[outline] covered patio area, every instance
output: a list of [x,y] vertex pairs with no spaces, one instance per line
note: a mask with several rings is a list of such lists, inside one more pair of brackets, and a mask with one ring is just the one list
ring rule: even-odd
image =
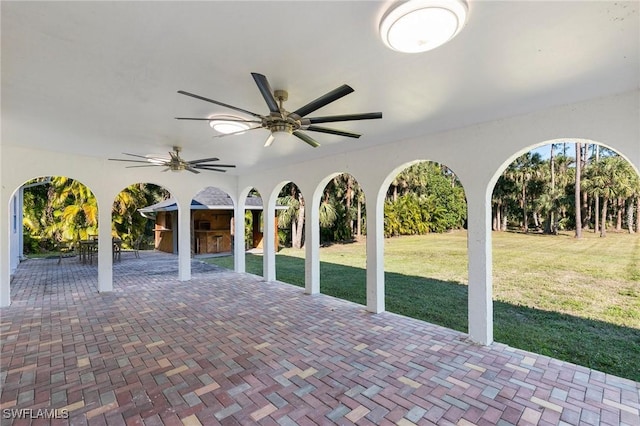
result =
[[190,282],[178,279],[178,257],[160,252],[141,252],[141,259],[123,255],[122,262],[113,264],[113,291],[97,293],[96,265],[84,265],[71,259],[29,260],[20,264],[11,282],[11,306],[2,310],[2,391],[0,405],[4,412],[27,417],[12,424],[39,424],[32,417],[39,409],[58,410],[52,424],[130,425],[135,424],[331,424],[542,424],[639,424],[640,384],[500,344],[483,346],[472,343],[465,334],[390,313],[371,314],[365,307],[320,294],[307,295],[302,288],[248,274],[228,271],[192,259]]

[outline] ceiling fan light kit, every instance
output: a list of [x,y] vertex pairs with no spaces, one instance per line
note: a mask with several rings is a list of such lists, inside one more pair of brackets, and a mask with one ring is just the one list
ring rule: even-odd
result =
[[380,35],[385,45],[393,50],[406,53],[415,53],[428,51],[443,45],[457,35],[465,25],[468,11],[467,3],[463,0],[410,0],[403,2],[397,2],[385,13],[380,24]]
[[[382,112],[316,117],[305,117],[309,114],[353,92],[353,88],[345,84],[323,95],[292,112],[287,111],[284,107],[284,103],[288,98],[288,92],[284,90],[273,90],[265,76],[258,73],[251,73],[254,80],[269,110],[269,114],[263,115],[198,95],[180,90],[177,93],[208,102],[248,115],[253,118],[244,119],[235,117],[231,119],[225,118],[218,119],[214,116],[207,118],[175,117],[179,120],[207,120],[213,128],[222,133],[213,137],[221,137],[240,134],[250,130],[265,129],[270,132],[264,144],[265,148],[269,146],[281,135],[293,135],[314,148],[320,146],[316,140],[302,131],[317,132],[352,138],[359,138],[361,134],[318,126],[314,124],[347,121],[377,119],[382,118]],[[227,126],[221,128],[215,127],[219,123],[223,123]]]
[[210,117],[209,125],[216,131],[222,134],[242,134],[251,127],[246,123],[240,117],[228,115],[215,115]]

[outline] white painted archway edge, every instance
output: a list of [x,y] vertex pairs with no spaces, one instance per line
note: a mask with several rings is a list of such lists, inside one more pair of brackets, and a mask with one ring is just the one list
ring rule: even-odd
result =
[[[364,189],[367,205],[367,309],[372,312],[384,312],[383,200],[388,183],[399,169],[416,160],[430,160],[445,164],[456,173],[464,187],[468,204],[469,284],[469,334],[472,340],[486,345],[493,341],[490,199],[494,184],[503,169],[519,154],[535,146],[557,139],[585,139],[606,145],[621,153],[636,169],[640,169],[640,91],[636,90],[619,95],[552,108],[528,114],[392,143],[238,177],[226,176],[197,176],[169,174],[163,176],[139,169],[124,169],[104,160],[20,148],[20,141],[2,141],[0,152],[2,186],[1,191],[0,226],[0,306],[10,305],[10,200],[15,190],[26,181],[38,176],[62,175],[78,179],[91,188],[97,198],[100,209],[100,235],[110,234],[110,207],[116,194],[124,187],[137,182],[152,182],[167,188],[178,201],[179,207],[187,206],[199,188],[214,186],[224,190],[233,198],[237,214],[244,210],[244,200],[250,187],[256,187],[263,196],[263,204],[273,207],[282,182],[294,181],[309,204],[306,214],[306,242],[306,292],[313,295],[319,291],[319,233],[317,213],[322,189],[332,175],[345,172],[353,175]],[[179,279],[190,280],[190,239],[188,218],[182,216],[179,222]],[[99,291],[110,291],[112,287],[112,270],[110,250],[108,239],[102,238],[98,271]],[[265,247],[264,274],[266,279],[275,280],[274,220],[265,220],[265,241],[272,241]],[[235,270],[244,272],[244,232],[235,232]],[[273,218],[273,208],[268,208],[268,213]]]

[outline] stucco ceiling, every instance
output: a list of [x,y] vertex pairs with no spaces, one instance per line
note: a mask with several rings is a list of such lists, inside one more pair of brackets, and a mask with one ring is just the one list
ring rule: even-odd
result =
[[[121,157],[122,151],[143,154],[165,153],[174,145],[183,146],[185,159],[216,156],[239,167],[229,173],[238,174],[447,130],[545,108],[636,89],[640,86],[640,23],[638,2],[574,1],[470,1],[468,23],[456,38],[439,49],[419,54],[402,54],[385,48],[376,29],[389,3],[372,1],[218,2],[1,2],[1,83],[2,143],[102,158]],[[205,117],[215,113],[230,113],[222,107],[177,94],[180,89],[266,115],[268,109],[249,73],[265,73],[274,89],[288,89],[290,99],[284,104],[290,111],[345,83],[353,86],[355,92],[319,110],[316,115],[383,111],[383,120],[338,123],[330,126],[364,134],[358,141],[330,135],[313,134],[323,145],[315,150],[299,140],[278,141],[268,148],[262,147],[268,132],[260,129],[242,135],[213,139],[214,131],[204,122],[176,121],[175,116]]]

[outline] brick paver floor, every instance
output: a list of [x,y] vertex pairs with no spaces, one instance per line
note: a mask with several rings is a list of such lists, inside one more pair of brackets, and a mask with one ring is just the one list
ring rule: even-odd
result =
[[13,305],[0,309],[2,424],[179,425],[219,424],[312,425],[318,424],[557,425],[640,424],[639,383],[498,344],[487,347],[471,344],[464,334],[390,313],[368,314],[362,306],[323,295],[307,296],[301,288],[277,282],[264,282],[261,277],[235,273],[194,261],[193,280],[184,283],[177,280],[177,259],[170,255],[146,252],[139,260],[125,252],[122,262],[114,264],[114,292],[98,294],[96,265],[83,265],[75,259],[28,260],[20,265],[11,285]]

